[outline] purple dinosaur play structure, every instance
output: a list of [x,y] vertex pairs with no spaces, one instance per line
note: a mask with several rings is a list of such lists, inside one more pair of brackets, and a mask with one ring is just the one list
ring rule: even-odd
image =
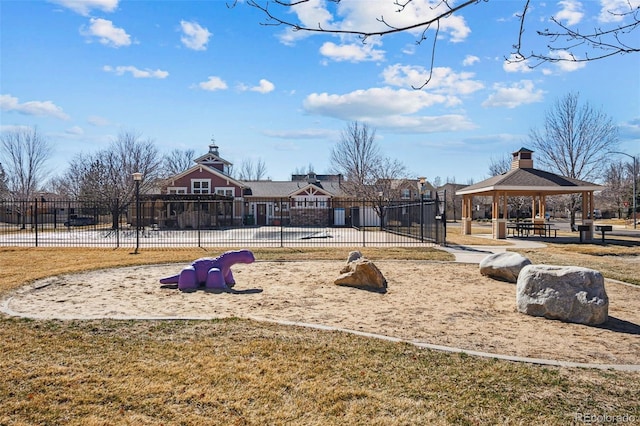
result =
[[227,289],[235,284],[235,280],[231,271],[231,266],[238,263],[243,263],[247,264],[255,262],[255,258],[252,252],[248,250],[240,250],[236,251],[228,251],[215,258],[201,258],[192,262],[190,266],[185,267],[179,274],[159,279],[161,284],[173,284],[177,283],[180,290],[194,290],[203,285],[208,289]]

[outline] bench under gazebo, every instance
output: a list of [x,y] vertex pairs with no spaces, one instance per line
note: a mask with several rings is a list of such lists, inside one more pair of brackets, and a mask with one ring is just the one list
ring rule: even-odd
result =
[[507,172],[461,189],[455,192],[463,197],[462,208],[462,235],[470,235],[473,215],[473,196],[492,196],[492,235],[494,239],[507,239],[508,227],[508,197],[517,196],[523,196],[532,197],[532,228],[542,235],[548,228],[545,224],[546,196],[568,194],[582,194],[582,214],[581,236],[588,240],[593,238],[593,222],[592,215],[583,213],[594,211],[594,192],[604,188],[597,184],[561,176],[545,171],[533,168],[532,150],[522,148],[512,154],[512,160],[511,169]]

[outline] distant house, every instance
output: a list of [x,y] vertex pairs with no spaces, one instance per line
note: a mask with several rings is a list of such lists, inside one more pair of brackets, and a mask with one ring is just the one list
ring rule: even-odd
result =
[[257,225],[286,224],[297,226],[305,225],[326,226],[333,224],[330,210],[333,206],[333,201],[345,197],[341,187],[341,175],[318,175],[311,173],[307,175],[292,175],[292,181],[245,181],[246,187],[244,199],[247,214],[253,216]]
[[231,163],[223,159],[219,155],[218,146],[211,144],[208,153],[194,160],[196,164],[183,172],[168,178],[165,184],[164,193],[169,194],[187,194],[192,195],[215,194],[231,197],[242,197],[245,186],[243,182],[236,180],[229,176],[229,172]]
[[[330,208],[332,200],[343,197],[340,175],[317,175],[313,173],[306,175],[293,175],[291,181],[240,181],[230,176],[231,163],[220,156],[218,146],[211,144],[206,154],[194,160],[196,164],[188,169],[165,180],[161,194],[176,196],[176,200],[185,200],[194,196],[218,196],[214,199],[227,201],[231,212],[224,212],[225,217],[229,216],[235,224],[242,223],[250,225],[277,225],[281,224],[326,226],[332,223]],[[173,218],[167,222],[169,226],[187,227],[194,221],[185,219],[177,222],[178,217],[197,210],[194,206],[187,206],[188,211],[182,212],[168,210],[167,218]]]

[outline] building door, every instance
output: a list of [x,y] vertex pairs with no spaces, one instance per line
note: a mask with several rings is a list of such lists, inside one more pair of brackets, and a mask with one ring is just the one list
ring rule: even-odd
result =
[[257,220],[256,224],[259,225],[266,225],[266,204],[257,204],[257,215],[256,220]]

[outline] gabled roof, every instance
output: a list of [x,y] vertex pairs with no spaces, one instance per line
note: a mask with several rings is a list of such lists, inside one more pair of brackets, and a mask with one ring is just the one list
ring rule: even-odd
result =
[[199,163],[197,164],[210,163],[215,163],[217,162],[222,163],[226,165],[232,165],[232,163],[210,152],[207,152],[207,153],[195,159],[194,162]]
[[495,191],[506,191],[511,193],[526,194],[542,193],[561,194],[575,193],[587,191],[597,191],[603,189],[603,187],[594,183],[561,176],[542,170],[530,168],[516,168],[497,176],[492,177],[481,182],[468,186],[456,191],[456,195],[478,194]]
[[243,184],[250,189],[252,197],[278,197],[287,198],[298,192],[303,190],[308,187],[313,186],[323,191],[328,195],[333,197],[344,195],[341,189],[338,181],[328,181],[309,184],[303,181],[250,181]]
[[300,195],[304,195],[304,194],[312,191],[321,193],[321,194],[326,196],[330,196],[334,195],[325,190],[318,184],[310,183],[303,187],[293,191],[288,195],[291,197]]
[[170,177],[166,180],[172,185],[176,180],[188,175],[197,170],[201,170],[217,176],[230,182],[237,186],[242,187],[246,187],[246,184],[227,175],[214,168],[212,168],[202,164],[196,164],[190,168],[176,175]]

